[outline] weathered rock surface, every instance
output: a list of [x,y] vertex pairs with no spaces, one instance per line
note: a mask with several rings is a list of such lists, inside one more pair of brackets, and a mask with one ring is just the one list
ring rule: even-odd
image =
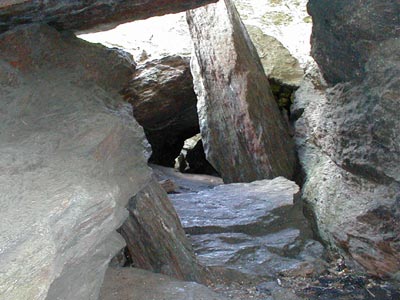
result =
[[195,90],[198,97],[198,111],[201,122],[200,127],[207,159],[221,175],[225,182],[249,182],[258,179],[269,178],[280,176],[292,177],[295,163],[294,153],[291,140],[274,99],[257,53],[247,33],[233,4],[229,1],[219,1],[221,2],[188,12],[187,16],[191,34],[195,47],[195,56],[192,60],[192,68]]
[[0,218],[0,300],[49,299],[97,299],[101,283],[109,260],[124,244],[123,239],[115,232],[127,216],[125,206],[130,198],[150,180],[150,171],[142,154],[144,134],[141,128],[131,117],[131,107],[122,100],[118,93],[133,71],[131,63],[114,51],[82,41],[69,34],[62,34],[46,25],[22,26],[0,36],[0,97],[1,101],[0,144]]
[[107,23],[109,28],[121,23],[148,18],[154,16],[184,11],[215,1],[211,0],[171,0],[166,2],[162,0],[150,1],[132,1],[100,0],[84,1],[80,0],[76,1],[60,0],[51,1],[35,0],[8,0],[0,2],[0,33],[18,25],[30,23],[47,23],[60,29],[79,30],[90,29],[101,24],[103,31]]
[[[186,232],[190,234],[196,253],[203,264],[212,267],[227,267],[249,275],[266,276],[271,276],[304,268],[305,263],[312,266],[314,260],[322,255],[323,249],[320,243],[308,241],[311,232],[298,206],[293,205],[293,197],[299,190],[296,184],[282,177],[271,180],[263,180],[245,184],[241,183],[223,185],[196,193],[186,193],[170,195],[172,202],[176,208]],[[307,255],[313,251],[316,255]]]
[[151,271],[168,275],[184,280],[202,282],[206,279],[204,268],[200,266],[196,259],[190,242],[187,238],[175,210],[166,193],[154,178],[149,184],[134,197],[130,199],[128,208],[130,215],[123,225],[120,229],[121,234],[127,243],[127,246],[133,266]]
[[[400,267],[400,213],[399,209],[400,193],[400,139],[398,133],[400,129],[400,114],[397,107],[400,96],[400,39],[393,38],[392,15],[398,6],[397,1],[368,1],[361,7],[358,2],[322,1],[310,1],[310,9],[313,15],[320,14],[323,18],[317,17],[313,42],[314,54],[326,78],[331,82],[353,80],[340,83],[326,91],[315,81],[311,80],[304,82],[296,94],[296,110],[304,113],[296,123],[297,141],[300,159],[306,174],[303,195],[314,218],[321,237],[330,245],[355,261],[370,273],[376,276],[388,277],[396,273]],[[372,25],[379,29],[380,33],[373,32],[361,34]],[[327,38],[334,37],[335,47]],[[351,35],[343,28],[352,28]],[[331,20],[333,28],[327,25],[327,20]],[[343,20],[343,26],[337,24],[338,20]]]
[[354,79],[362,80],[365,75],[364,65],[369,59],[370,54],[376,49],[381,47],[380,43],[387,39],[392,38],[398,38],[400,34],[399,24],[400,24],[400,2],[396,0],[381,1],[377,0],[358,1],[356,0],[345,1],[335,0],[309,0],[308,9],[313,19],[312,46],[312,55],[318,63],[327,81],[333,84]]
[[205,286],[192,282],[179,281],[164,275],[151,273],[151,272],[133,268],[108,268],[101,292],[99,300],[176,300],[227,300],[226,298],[215,293]]
[[193,136],[199,132],[198,118],[196,105],[197,99],[193,89],[193,80],[190,71],[189,59],[178,56],[169,56],[158,60],[154,60],[138,66],[128,86],[123,93],[126,100],[132,104],[134,117],[144,128],[146,136],[152,147],[152,154],[149,160],[152,163],[173,167],[175,163],[175,159],[181,151],[185,140]]

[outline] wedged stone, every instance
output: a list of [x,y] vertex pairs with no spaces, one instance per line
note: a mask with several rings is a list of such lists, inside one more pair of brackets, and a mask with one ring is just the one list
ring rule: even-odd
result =
[[196,259],[190,242],[187,238],[175,210],[166,193],[160,185],[154,179],[134,197],[130,199],[128,207],[129,212],[129,216],[119,231],[126,241],[132,263],[136,267],[172,276],[179,279],[191,281],[204,282],[206,278],[205,269],[199,265]]
[[150,179],[150,171],[142,154],[144,135],[142,129],[131,117],[131,107],[123,101],[118,92],[128,80],[133,71],[131,63],[114,51],[82,41],[71,35],[64,35],[45,25],[22,26],[0,36],[0,141],[0,219],[0,300],[77,299],[97,299],[100,287],[108,262],[125,243],[115,231],[127,216],[125,205]]
[[198,97],[198,109],[201,132],[207,159],[221,175],[225,182],[250,182],[255,180],[280,176],[292,177],[295,163],[292,142],[274,99],[257,53],[235,8],[231,2],[226,0],[187,13],[189,27],[194,44],[195,54],[192,60],[192,70],[195,90]]
[[99,300],[162,300],[227,300],[226,298],[217,294],[205,286],[192,282],[186,282],[177,280],[164,275],[151,273],[151,272],[133,268],[110,268],[107,271],[103,286],[102,287]]
[[175,162],[175,158],[179,155],[185,140],[193,136],[199,132],[198,118],[196,106],[197,99],[193,89],[193,80],[190,71],[189,59],[178,56],[168,56],[161,59],[153,60],[138,66],[127,88],[123,91],[124,97],[133,107],[133,113],[136,119],[144,128],[146,136],[152,147],[152,154],[149,160],[152,163],[173,167]]
[[201,191],[197,193],[185,193],[171,195],[172,201],[176,208],[186,232],[190,234],[194,249],[201,263],[211,267],[226,267],[249,275],[270,276],[299,269],[306,263],[312,265],[315,260],[321,257],[322,253],[317,250],[319,242],[309,240],[311,232],[300,208],[293,205],[293,197],[299,190],[296,184],[282,177],[271,180],[263,180],[250,183],[238,183],[218,186],[212,189]]
[[29,0],[8,0],[0,2],[0,33],[18,25],[32,23],[47,23],[60,29],[77,30],[91,29],[96,26],[103,25],[101,29],[111,28],[121,23],[148,18],[154,16],[180,12],[213,2],[213,0],[173,0],[166,2],[161,0],[151,1],[131,1],[103,0],[85,1],[81,0],[71,1],[65,0],[45,1],[37,0],[33,1]]
[[308,3],[308,10],[313,19],[312,46],[312,55],[318,63],[327,81],[333,84],[346,81],[355,80],[362,80],[365,75],[364,65],[369,58],[371,52],[380,47],[380,43],[385,40],[391,38],[398,38],[399,34],[399,28],[400,4],[398,0],[381,1],[377,0],[360,1],[354,0],[347,1],[335,0],[310,0]]
[[[400,97],[400,43],[398,39],[391,39],[389,31],[389,37],[385,42],[380,42],[379,47],[371,52],[367,63],[363,65],[364,75],[362,82],[355,81],[338,84],[325,92],[315,82],[305,81],[297,92],[295,104],[297,112],[303,111],[301,117],[296,123],[296,139],[299,149],[299,157],[306,174],[306,178],[303,193],[309,212],[313,216],[320,235],[326,242],[346,256],[354,260],[367,271],[376,276],[388,277],[397,272],[400,266],[399,226],[400,222],[399,204],[400,198],[400,140],[398,135],[400,115],[397,105]],[[366,20],[362,19],[356,26],[361,26]],[[340,12],[347,14],[353,9],[348,7],[349,11]],[[343,43],[351,42],[345,39]]]

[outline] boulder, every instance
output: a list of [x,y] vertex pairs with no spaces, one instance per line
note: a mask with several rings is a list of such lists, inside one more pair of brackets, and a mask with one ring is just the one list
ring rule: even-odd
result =
[[129,216],[119,231],[126,241],[131,260],[133,266],[159,273],[169,275],[182,280],[204,282],[206,278],[204,268],[200,266],[195,257],[191,244],[187,238],[174,208],[165,191],[154,178],[150,183],[131,199],[128,206]]
[[274,99],[257,53],[233,4],[228,0],[219,2],[187,13],[189,27],[194,44],[195,52],[192,61],[192,70],[195,90],[198,97],[198,111],[202,136],[207,159],[221,175],[225,182],[249,182],[257,179],[272,178],[278,176],[292,177],[295,165],[295,160],[292,142]]
[[337,0],[310,0],[308,4],[308,10],[313,19],[312,46],[312,55],[318,63],[327,81],[333,84],[356,79],[361,80],[365,77],[365,71],[364,66],[368,59],[371,52],[380,47],[380,43],[389,38],[398,38],[399,34],[399,29],[400,3],[396,0],[381,1],[377,0],[358,1],[358,0],[343,1]]
[[[315,221],[315,225],[322,239],[332,248],[338,251],[374,276],[389,277],[395,274],[400,268],[400,246],[399,239],[400,209],[400,139],[398,133],[400,129],[400,115],[397,105],[400,98],[400,42],[398,38],[392,38],[392,28],[389,20],[379,19],[384,16],[390,17],[397,6],[397,1],[367,1],[363,7],[354,2],[352,6],[340,1],[310,1],[310,8],[313,16],[317,14],[313,42],[314,54],[325,77],[331,82],[352,80],[347,82],[342,82],[327,90],[312,77],[304,82],[296,93],[295,110],[301,117],[296,123],[296,142],[299,148],[299,157],[306,175],[303,194],[308,210]],[[367,30],[373,23],[380,30],[380,34],[371,32],[367,43],[360,29]],[[337,26],[334,31],[327,20],[332,20],[332,27],[339,20],[343,20],[347,27]],[[335,52],[331,51],[333,46],[329,37],[335,35]],[[364,42],[371,46],[365,47]],[[343,31],[346,27],[349,31]]]
[[192,282],[186,282],[171,278],[165,275],[157,274],[134,268],[110,268],[107,270],[105,279],[101,291],[99,300],[156,300],[160,299],[165,300],[226,300],[228,299],[217,294],[205,286]]
[[91,29],[96,26],[103,26],[97,30],[103,30],[111,28],[121,23],[148,18],[154,16],[184,11],[215,1],[211,0],[172,0],[167,2],[162,0],[150,1],[133,1],[101,0],[88,1],[78,0],[74,1],[58,0],[51,1],[33,0],[7,0],[0,3],[0,32],[3,32],[18,25],[30,23],[46,23],[59,29],[78,30],[82,30]]
[[161,59],[153,60],[138,66],[130,81],[128,86],[123,92],[125,99],[132,104],[134,117],[144,128],[146,136],[152,147],[152,154],[149,160],[152,163],[173,167],[175,163],[175,159],[181,151],[185,140],[193,136],[199,132],[198,118],[196,106],[197,99],[193,89],[193,82],[190,70],[189,59],[178,56],[168,56]]
[[1,101],[0,144],[0,216],[2,224],[0,228],[0,300],[77,299],[96,299],[109,261],[117,251],[123,247],[124,241],[116,231],[127,217],[125,207],[129,199],[145,186],[150,179],[150,171],[143,156],[143,130],[132,118],[130,105],[124,102],[118,92],[128,80],[133,71],[131,62],[117,52],[79,40],[71,34],[61,33],[46,25],[20,26],[0,35],[0,97]]

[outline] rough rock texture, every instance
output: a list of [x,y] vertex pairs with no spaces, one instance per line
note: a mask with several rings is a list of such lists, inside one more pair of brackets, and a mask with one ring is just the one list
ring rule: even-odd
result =
[[357,79],[361,80],[365,75],[364,65],[369,59],[370,54],[376,49],[380,47],[380,43],[390,38],[398,38],[400,34],[400,3],[396,0],[381,1],[377,0],[371,0],[361,1],[355,0],[343,1],[337,0],[333,1],[329,0],[309,0],[308,9],[313,19],[312,46],[312,55],[318,63],[323,73],[326,80],[331,83],[337,83]]
[[128,1],[106,0],[95,0],[87,1],[79,0],[75,1],[63,0],[46,1],[42,0],[6,0],[0,2],[0,33],[21,24],[34,23],[47,23],[61,29],[79,30],[90,29],[97,25],[102,25],[103,31],[106,23],[110,27],[121,23],[148,18],[153,16],[179,12],[201,6],[214,1],[212,0],[170,0],[140,1],[136,0]]
[[[176,208],[186,232],[190,234],[193,245],[200,261],[207,266],[218,267],[226,267],[250,275],[267,276],[267,277],[304,268],[305,263],[312,269],[313,262],[321,256],[324,248],[318,242],[309,240],[311,232],[305,219],[302,215],[300,207],[293,205],[293,197],[299,190],[296,184],[282,177],[271,180],[262,180],[250,183],[238,183],[218,186],[212,189],[201,191],[197,193],[185,193],[170,195],[171,200]],[[314,251],[316,255],[306,255]]]
[[97,299],[105,270],[110,259],[124,244],[122,239],[115,231],[122,223],[127,215],[125,207],[129,199],[147,183],[150,173],[142,153],[143,129],[131,118],[131,106],[124,103],[118,93],[133,71],[129,60],[99,45],[91,45],[68,34],[64,35],[47,26],[21,26],[0,36],[0,141],[0,219],[0,300],[49,299]]
[[175,163],[175,159],[179,154],[183,146],[185,140],[193,136],[199,132],[198,118],[196,106],[197,99],[193,89],[193,80],[190,71],[189,59],[178,56],[169,56],[158,60],[154,60],[138,66],[128,86],[123,92],[124,98],[132,104],[134,117],[144,128],[146,136],[152,147],[152,153],[149,162],[172,167]]
[[133,268],[110,268],[107,271],[103,286],[102,287],[99,300],[186,300],[227,300],[226,298],[215,293],[205,286],[192,282],[185,282],[174,279],[167,276]]
[[252,181],[257,179],[270,178],[282,175],[288,178],[292,178],[295,162],[294,153],[290,137],[275,102],[259,58],[255,49],[233,4],[227,0],[188,12],[187,16],[191,34],[195,47],[195,56],[192,60],[192,70],[195,88],[198,98],[198,111],[201,122],[200,127],[207,159],[221,175],[225,182]]
[[154,272],[166,274],[184,280],[201,282],[205,282],[205,271],[198,263],[195,257],[190,243],[186,236],[175,210],[166,193],[162,187],[154,179],[134,197],[130,199],[128,208],[130,215],[119,231],[127,243],[128,250],[134,266],[140,268],[150,270]]
[[[310,1],[310,9],[313,15],[323,15],[324,19],[315,18],[316,24],[313,42],[314,54],[326,78],[332,82],[353,79],[352,81],[340,83],[326,91],[317,81],[308,80],[301,86],[296,95],[296,111],[304,113],[296,123],[297,141],[300,159],[306,174],[306,178],[303,194],[309,210],[313,216],[320,235],[328,244],[351,258],[371,274],[386,277],[398,272],[400,265],[400,140],[398,133],[400,129],[398,102],[400,95],[400,40],[393,37],[393,29],[390,25],[390,17],[398,6],[398,1],[365,1],[362,8],[357,1],[349,1],[350,5],[341,1]],[[379,31],[366,36],[359,30],[373,27]],[[331,53],[331,40],[325,40],[334,34],[337,51]],[[338,26],[335,30],[328,24],[336,24],[337,20],[343,20],[347,27]],[[336,62],[337,57],[342,58],[342,62]],[[342,28],[351,28],[351,33],[345,30]],[[350,47],[348,54],[343,53]],[[384,20],[377,16],[386,16]]]

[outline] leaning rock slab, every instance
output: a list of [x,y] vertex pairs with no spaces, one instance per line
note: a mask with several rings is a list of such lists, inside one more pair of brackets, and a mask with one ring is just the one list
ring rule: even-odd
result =
[[119,231],[127,243],[127,247],[134,266],[140,268],[150,270],[154,272],[166,274],[182,280],[204,282],[206,278],[204,268],[200,266],[196,259],[190,242],[187,238],[174,208],[163,188],[154,179],[134,197],[130,199],[128,208],[130,215]]
[[127,216],[125,205],[148,181],[150,173],[142,153],[143,129],[131,118],[131,107],[122,101],[118,93],[133,71],[130,62],[116,52],[80,40],[69,34],[64,35],[45,25],[22,26],[0,36],[0,97],[1,101],[0,144],[0,271],[0,300],[79,299],[96,299],[109,261],[124,244],[123,239],[115,232]]
[[146,136],[152,147],[152,154],[149,160],[152,163],[173,167],[175,163],[175,159],[181,151],[185,140],[193,136],[199,132],[198,118],[196,106],[197,99],[193,89],[193,80],[190,71],[190,59],[178,56],[168,56],[161,59],[150,61],[144,64],[138,65],[127,88],[123,92],[125,99],[132,104],[134,117],[144,128]]
[[90,29],[96,26],[103,25],[101,29],[105,30],[105,24],[108,24],[108,28],[113,27],[121,23],[147,18],[155,16],[185,11],[214,1],[212,0],[171,0],[166,2],[162,0],[150,1],[127,1],[105,0],[85,1],[81,0],[73,1],[58,0],[52,1],[34,0],[8,0],[0,2],[0,32],[2,32],[22,24],[37,23],[46,23],[56,27],[59,29],[80,30]]
[[235,8],[231,2],[227,0],[188,12],[187,16],[191,34],[195,47],[195,54],[192,60],[192,70],[195,88],[198,98],[198,110],[202,135],[207,159],[221,175],[225,182],[250,182],[258,179],[271,178],[279,176],[292,177],[294,170],[295,160],[292,142],[274,99],[266,76],[257,53]]

